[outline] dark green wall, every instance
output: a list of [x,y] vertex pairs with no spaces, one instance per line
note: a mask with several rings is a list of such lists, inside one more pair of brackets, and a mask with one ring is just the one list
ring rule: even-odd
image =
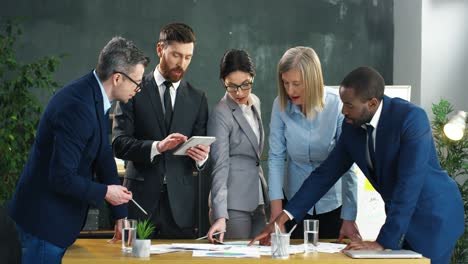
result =
[[[0,17],[24,16],[28,20],[23,24],[24,34],[20,42],[23,46],[20,56],[26,60],[46,55],[67,54],[55,76],[60,83],[64,84],[90,71],[96,63],[100,50],[113,35],[120,35],[133,40],[151,57],[152,63],[147,71],[152,70],[158,61],[155,52],[155,45],[161,25],[180,20],[192,26],[198,38],[193,59],[185,79],[208,94],[210,107],[214,105],[225,92],[218,79],[220,58],[227,48],[244,48],[251,54],[257,67],[257,75],[253,90],[261,99],[264,124],[268,136],[272,100],[276,97],[276,63],[287,48],[300,45],[313,47],[321,59],[326,85],[337,85],[347,72],[360,65],[371,65],[382,73],[388,84],[393,82],[393,1],[389,0],[287,0],[238,0],[232,1],[212,0],[174,1],[110,0],[18,0],[12,1],[0,0]],[[269,149],[265,148],[264,157]],[[45,95],[44,102],[49,98]]]
[[337,85],[345,74],[357,66],[365,64],[373,66],[381,72],[389,84],[393,79],[393,1],[385,0],[334,0],[324,1],[298,0],[284,1],[280,0],[260,1],[245,0],[227,1],[213,0],[173,1],[87,0],[83,1],[69,0],[23,0],[9,1],[1,0],[0,17],[23,16],[27,19],[24,25],[24,34],[20,41],[23,46],[21,57],[28,59],[39,56],[57,54],[67,54],[55,76],[60,83],[64,84],[88,72],[94,67],[100,50],[113,35],[120,35],[133,40],[151,57],[152,63],[148,71],[154,68],[158,60],[154,50],[160,27],[165,24],[174,21],[182,21],[192,26],[198,36],[194,57],[185,78],[195,86],[206,91],[208,95],[210,107],[223,95],[224,90],[218,79],[220,58],[227,48],[244,48],[251,54],[257,67],[257,75],[254,91],[262,101],[263,118],[267,131],[269,122],[272,101],[276,95],[276,63],[287,48],[299,45],[310,46],[316,50],[321,59],[326,84]]

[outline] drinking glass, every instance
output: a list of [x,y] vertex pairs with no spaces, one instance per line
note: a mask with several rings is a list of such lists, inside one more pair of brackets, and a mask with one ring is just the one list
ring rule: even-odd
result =
[[131,219],[122,219],[122,251],[125,253],[131,253],[132,251],[132,244],[133,242],[136,238],[136,230],[137,220]]
[[304,245],[305,253],[309,253],[316,252],[316,247],[318,246],[319,232],[319,220],[306,219],[305,221],[304,219]]

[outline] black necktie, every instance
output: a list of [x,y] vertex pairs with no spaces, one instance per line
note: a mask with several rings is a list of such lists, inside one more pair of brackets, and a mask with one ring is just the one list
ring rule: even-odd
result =
[[375,155],[374,146],[373,142],[372,133],[374,129],[373,126],[369,125],[366,125],[367,131],[367,142],[369,154],[370,160],[371,160],[372,168],[375,169]]
[[170,93],[170,88],[172,85],[173,84],[169,81],[166,81],[162,84],[164,84],[166,88],[164,94],[164,100],[165,114],[164,116],[166,129],[167,134],[169,134],[172,118],[172,114],[173,110],[172,109],[172,105]]

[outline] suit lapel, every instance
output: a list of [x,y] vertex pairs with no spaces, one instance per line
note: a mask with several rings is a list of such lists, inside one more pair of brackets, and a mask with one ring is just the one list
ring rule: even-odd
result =
[[254,105],[253,104],[252,110],[254,113],[254,115],[257,119],[259,126],[260,133],[260,137],[258,149],[258,157],[260,158],[263,151],[264,141],[264,131],[261,116],[260,111],[258,111],[256,106]]
[[166,131],[163,112],[163,109],[159,92],[159,89],[155,81],[154,77],[154,73],[152,70],[152,72],[145,76],[145,84],[144,89],[148,92],[150,101],[154,112],[156,114],[159,128],[162,135],[167,135]]
[[385,158],[385,153],[384,149],[385,143],[390,141],[387,141],[388,133],[389,132],[387,128],[388,123],[383,121],[390,113],[389,109],[390,107],[390,98],[384,95],[383,102],[383,107],[379,121],[377,125],[377,129],[375,141],[375,169],[377,179],[381,175],[382,171],[382,162]]
[[260,159],[259,150],[259,144],[256,136],[251,127],[245,118],[242,111],[236,102],[235,103],[227,93],[225,96],[226,97],[226,101],[229,107],[231,108],[234,118],[246,135],[250,142],[255,152],[258,159]]
[[99,131],[100,135],[98,145],[99,143],[99,147],[97,152],[97,156],[101,156],[101,151],[103,150],[102,145],[107,135],[106,123],[103,123],[106,121],[104,117],[104,112],[103,99],[101,91],[98,83],[96,79],[95,78],[93,73],[91,73],[90,76],[89,81],[91,85],[93,93],[94,98],[95,108],[97,119],[99,126]]

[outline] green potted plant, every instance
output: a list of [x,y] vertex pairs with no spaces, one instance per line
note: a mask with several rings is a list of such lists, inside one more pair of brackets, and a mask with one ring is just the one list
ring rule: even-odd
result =
[[22,33],[18,19],[0,20],[0,151],[1,155],[0,164],[0,205],[10,199],[27,159],[31,147],[35,139],[37,125],[42,111],[42,106],[37,95],[47,98],[50,96],[52,88],[58,87],[52,76],[59,63],[58,57],[44,57],[28,63],[21,62],[17,59],[18,47],[18,39]]
[[132,247],[132,256],[142,258],[148,258],[150,255],[151,240],[150,237],[152,233],[153,233],[155,228],[150,219],[146,219],[148,220],[140,221],[138,222],[136,228],[137,233],[137,237],[135,241],[133,242]]
[[457,183],[464,203],[465,217],[465,232],[457,242],[451,260],[451,264],[468,263],[468,188],[468,181],[464,180],[468,173],[468,128],[465,129],[464,136],[461,140],[455,141],[451,140],[444,134],[443,129],[444,125],[448,122],[448,118],[455,108],[447,101],[442,99],[438,104],[432,104],[432,111],[434,115],[434,119],[432,122],[432,129],[440,164]]

